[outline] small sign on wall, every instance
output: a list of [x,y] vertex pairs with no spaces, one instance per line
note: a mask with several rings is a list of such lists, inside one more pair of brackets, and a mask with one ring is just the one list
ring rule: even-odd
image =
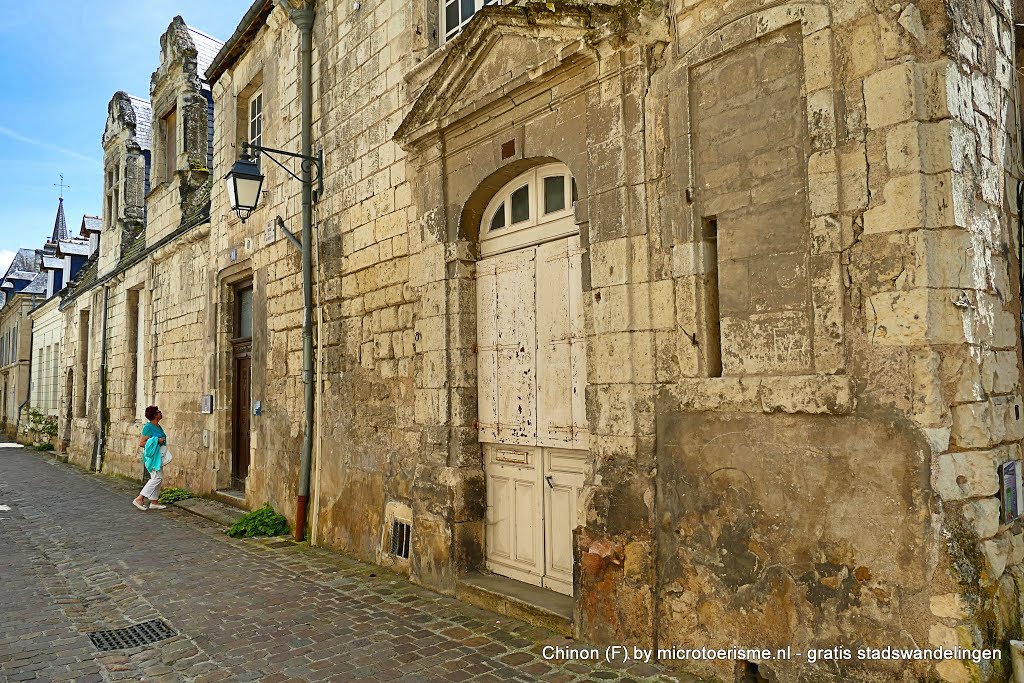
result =
[[201,414],[212,414],[213,410],[213,395],[204,395],[201,397],[200,410]]
[[1010,461],[1001,465],[1000,472],[1002,507],[1002,524],[1008,524],[1020,517],[1020,510],[1022,494],[1021,471],[1021,463],[1017,461]]

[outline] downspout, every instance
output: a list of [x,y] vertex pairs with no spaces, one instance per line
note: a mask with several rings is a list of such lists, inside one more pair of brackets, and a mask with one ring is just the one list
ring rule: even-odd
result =
[[323,461],[322,414],[323,406],[323,314],[322,263],[319,251],[320,233],[319,235],[320,218],[317,214],[318,233],[313,253],[314,257],[314,268],[316,275],[316,311],[317,315],[316,338],[316,402],[315,425],[315,444],[316,462],[313,483],[313,506],[310,518],[310,546],[316,546],[318,542],[318,523],[320,511],[321,489],[321,476]]
[[[103,315],[101,329],[101,354],[99,371],[100,375],[100,400],[98,414],[99,428],[93,460],[92,471],[100,471],[102,455],[104,448],[105,437],[106,389],[107,334],[109,291],[109,287],[104,285],[103,296]],[[88,376],[83,380],[88,381]]]
[[[315,406],[313,356],[312,308],[312,165],[304,163],[302,168],[302,251],[303,301],[303,372],[304,394],[304,436],[299,468],[299,477],[294,538],[300,541],[304,539],[309,495],[314,432],[313,427]],[[312,31],[315,18],[314,0],[305,0],[298,10],[285,0],[278,0],[300,32],[301,154],[307,157],[312,156],[311,132],[312,120]]]

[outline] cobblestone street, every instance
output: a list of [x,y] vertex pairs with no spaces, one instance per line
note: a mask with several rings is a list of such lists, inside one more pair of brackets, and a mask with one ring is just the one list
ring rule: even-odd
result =
[[[90,475],[35,452],[0,447],[0,654],[0,681],[262,681],[269,683],[288,681],[676,681],[651,668],[616,669],[575,662],[544,661],[542,646],[583,647],[562,636],[475,608],[415,586],[404,579],[329,552],[276,539],[232,540],[218,525],[179,509],[141,513],[130,504],[137,487],[130,482]],[[86,632],[119,628],[160,618],[179,634],[155,644],[107,653],[98,652]]]

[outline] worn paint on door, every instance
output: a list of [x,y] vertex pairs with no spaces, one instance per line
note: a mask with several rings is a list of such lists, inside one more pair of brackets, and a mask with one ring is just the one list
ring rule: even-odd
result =
[[586,355],[582,308],[581,249],[578,235],[488,258],[477,265],[479,440],[484,443],[488,509],[487,566],[509,577],[572,594],[572,530],[579,522],[578,503],[589,440],[585,411]]

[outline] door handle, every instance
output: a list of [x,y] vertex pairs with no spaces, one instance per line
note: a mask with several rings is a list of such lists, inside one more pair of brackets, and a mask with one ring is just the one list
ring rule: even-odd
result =
[[548,484],[550,488],[554,488],[551,475],[545,475],[545,477],[544,477]]

